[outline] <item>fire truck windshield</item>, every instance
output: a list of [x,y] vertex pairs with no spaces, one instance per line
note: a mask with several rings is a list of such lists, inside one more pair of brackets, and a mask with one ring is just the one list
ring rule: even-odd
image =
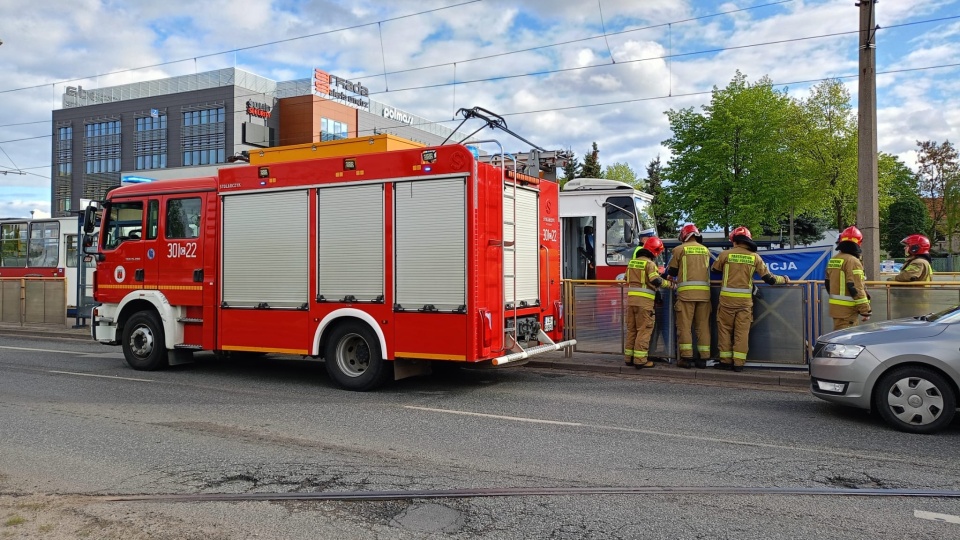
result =
[[103,248],[108,249],[116,249],[122,242],[132,240],[139,240],[142,235],[143,202],[123,202],[111,204],[106,215],[106,219],[101,228],[104,239]]

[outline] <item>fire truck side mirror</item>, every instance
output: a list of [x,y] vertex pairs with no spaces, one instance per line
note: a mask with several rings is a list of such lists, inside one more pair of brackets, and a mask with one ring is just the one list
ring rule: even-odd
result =
[[97,251],[97,247],[96,243],[97,239],[97,236],[93,234],[84,234],[82,241],[82,253],[85,255],[94,255],[100,261],[100,255]]
[[91,205],[86,207],[83,218],[83,228],[85,233],[89,234],[93,232],[95,228],[96,222],[96,214],[97,208]]

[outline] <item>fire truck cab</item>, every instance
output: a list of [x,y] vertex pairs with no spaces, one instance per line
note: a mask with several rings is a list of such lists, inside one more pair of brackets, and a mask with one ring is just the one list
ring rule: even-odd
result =
[[652,196],[620,181],[594,178],[577,178],[567,182],[559,194],[562,237],[562,272],[564,279],[587,280],[616,280],[617,276],[624,273],[635,248],[642,243],[643,239],[656,234],[655,223],[651,209]]
[[[122,346],[126,362],[135,369],[150,370],[189,360],[195,350],[239,354],[277,353],[324,359],[333,382],[350,390],[370,390],[390,379],[428,372],[433,361],[499,365],[574,344],[561,341],[563,321],[560,274],[558,184],[477,161],[469,149],[459,144],[370,152],[383,141],[375,137],[309,145],[289,161],[277,153],[251,157],[251,165],[223,167],[214,176],[164,180],[114,188],[103,203],[94,291],[93,338],[101,343]],[[301,160],[303,153],[319,157]]]

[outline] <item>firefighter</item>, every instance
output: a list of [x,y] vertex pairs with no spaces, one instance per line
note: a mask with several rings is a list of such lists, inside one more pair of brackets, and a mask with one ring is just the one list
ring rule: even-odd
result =
[[872,315],[870,300],[864,286],[865,276],[861,260],[863,235],[857,227],[851,226],[841,232],[836,248],[839,253],[828,261],[825,283],[829,296],[829,315],[833,319],[834,331],[858,325],[858,315],[865,323]]
[[[685,224],[679,234],[680,245],[674,248],[666,275],[676,283],[676,297],[675,305],[679,355],[678,366],[689,370],[695,363],[697,368],[705,368],[707,359],[710,355],[710,331],[709,320],[711,311],[709,275],[710,271],[710,252],[702,243],[702,236],[695,224]],[[698,358],[694,360],[693,338],[694,330],[696,335]]]
[[742,371],[748,354],[750,326],[753,320],[753,274],[759,275],[764,282],[770,285],[780,285],[789,283],[789,277],[771,274],[760,256],[756,253],[757,249],[750,232],[746,227],[741,226],[734,229],[729,237],[735,246],[722,252],[712,266],[713,271],[721,272],[723,276],[717,315],[718,346],[720,362],[714,367],[721,369],[732,369],[737,372]]
[[933,271],[931,265],[931,259],[929,253],[931,244],[927,237],[919,234],[913,234],[903,239],[901,242],[905,247],[905,253],[908,257],[899,274],[892,278],[888,278],[888,281],[909,282],[928,282],[932,281]]
[[637,369],[654,367],[654,362],[647,356],[655,321],[655,312],[654,307],[657,289],[666,283],[659,274],[659,269],[654,261],[664,250],[663,242],[656,236],[647,237],[642,246],[636,247],[626,272],[627,292],[626,312],[625,316],[627,331],[624,353],[626,366],[632,365]]

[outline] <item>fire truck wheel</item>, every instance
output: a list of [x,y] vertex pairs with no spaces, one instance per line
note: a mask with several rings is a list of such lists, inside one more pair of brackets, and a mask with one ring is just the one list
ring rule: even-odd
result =
[[358,391],[368,391],[380,386],[389,378],[391,365],[382,358],[379,342],[374,334],[367,325],[357,322],[345,322],[334,328],[326,343],[324,355],[327,372],[337,385],[346,389]]
[[130,367],[136,370],[151,371],[167,366],[167,359],[163,329],[158,317],[155,313],[142,311],[131,316],[124,326],[122,341],[122,347],[125,359]]

